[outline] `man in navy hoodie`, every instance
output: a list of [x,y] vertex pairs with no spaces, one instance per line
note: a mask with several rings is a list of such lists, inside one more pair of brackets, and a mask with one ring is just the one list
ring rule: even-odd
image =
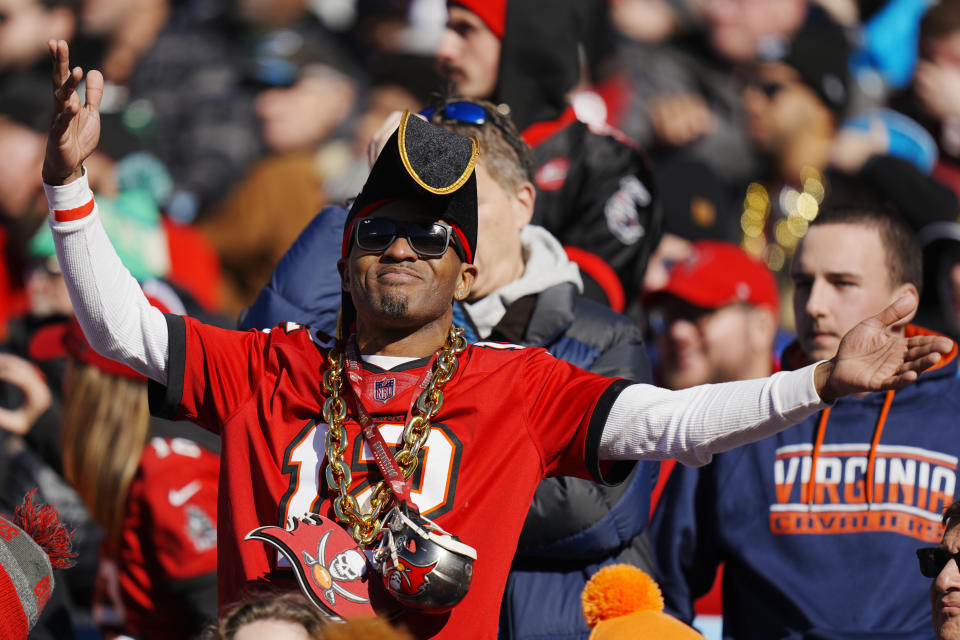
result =
[[[667,605],[683,620],[693,619],[692,601],[711,587],[718,563],[723,562],[724,638],[929,638],[928,582],[916,571],[914,548],[941,541],[940,513],[956,499],[960,442],[956,437],[956,417],[960,411],[960,392],[955,349],[909,389],[845,398],[791,430],[714,458],[712,464],[697,470],[678,466],[670,477],[652,526]],[[792,270],[798,340],[784,353],[783,366],[788,369],[835,354],[841,337],[861,315],[874,313],[900,294],[920,288],[921,253],[909,229],[880,205],[859,203],[825,206],[798,247]],[[909,324],[907,335],[926,332]]]

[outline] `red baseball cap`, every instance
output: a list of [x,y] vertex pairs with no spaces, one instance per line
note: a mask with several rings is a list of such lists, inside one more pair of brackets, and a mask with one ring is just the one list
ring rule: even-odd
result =
[[704,240],[693,244],[691,254],[684,260],[675,264],[670,272],[669,280],[665,287],[651,293],[649,297],[651,301],[666,293],[689,303],[704,308],[712,309],[739,303],[769,308],[777,314],[779,306],[778,286],[771,271],[761,262],[752,258],[738,246],[730,243]]

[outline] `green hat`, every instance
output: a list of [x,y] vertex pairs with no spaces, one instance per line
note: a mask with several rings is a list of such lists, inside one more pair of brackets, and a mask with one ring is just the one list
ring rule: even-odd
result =
[[[170,269],[170,258],[166,235],[160,213],[153,199],[145,189],[134,189],[122,192],[116,196],[97,196],[97,203],[103,225],[122,262],[137,280],[142,281],[167,275]],[[50,227],[43,225],[30,241],[28,251],[30,256],[36,258],[48,258],[56,255]]]

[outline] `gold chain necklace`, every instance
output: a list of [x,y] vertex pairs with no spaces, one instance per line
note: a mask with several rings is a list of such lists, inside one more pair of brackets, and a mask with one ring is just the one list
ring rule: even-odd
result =
[[[386,481],[382,480],[375,485],[370,497],[370,511],[362,514],[356,499],[348,491],[352,478],[350,467],[344,460],[347,441],[343,423],[347,416],[346,402],[341,394],[344,378],[344,356],[343,345],[339,343],[328,352],[328,368],[323,377],[323,387],[327,396],[321,413],[328,426],[325,445],[327,461],[326,480],[329,487],[339,493],[333,501],[335,517],[347,527],[353,538],[360,544],[366,546],[372,545],[379,535],[383,522],[383,515],[394,501],[394,495]],[[451,326],[448,336],[434,365],[430,383],[417,399],[414,410],[403,430],[403,448],[394,455],[405,480],[410,478],[418,464],[418,453],[427,440],[431,427],[431,421],[441,409],[444,399],[442,388],[453,376],[458,366],[458,357],[467,347],[463,329]]]

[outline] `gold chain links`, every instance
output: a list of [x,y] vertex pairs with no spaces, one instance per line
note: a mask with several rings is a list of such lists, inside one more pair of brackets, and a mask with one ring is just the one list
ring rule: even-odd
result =
[[[371,546],[379,535],[382,525],[383,515],[393,503],[394,495],[386,481],[382,480],[374,486],[370,499],[370,511],[362,514],[356,500],[348,491],[353,478],[349,465],[343,460],[348,441],[342,425],[347,416],[346,403],[342,395],[344,376],[344,356],[342,346],[338,344],[328,352],[329,367],[323,376],[323,387],[327,396],[321,413],[328,426],[325,445],[327,461],[326,480],[329,487],[339,495],[332,501],[336,518],[349,527],[350,533],[360,545]],[[458,357],[466,348],[463,329],[452,326],[442,349],[434,364],[431,382],[416,400],[415,411],[403,429],[403,447],[394,456],[406,480],[412,476],[418,464],[418,454],[429,436],[432,420],[440,411],[444,401],[443,386],[452,378],[458,367]]]

